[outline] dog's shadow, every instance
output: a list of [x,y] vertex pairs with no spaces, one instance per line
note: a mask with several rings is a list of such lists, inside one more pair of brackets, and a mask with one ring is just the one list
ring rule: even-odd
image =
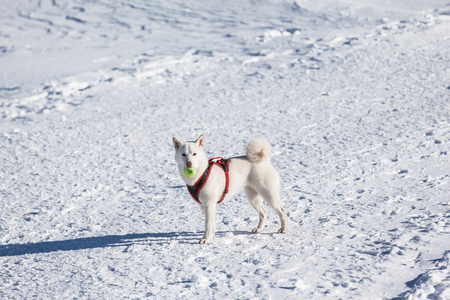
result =
[[[186,232],[171,232],[169,233],[143,233],[120,235],[112,235],[96,237],[89,237],[58,241],[39,242],[35,243],[17,244],[12,244],[0,245],[0,257],[9,256],[17,256],[29,254],[33,254],[46,253],[60,251],[72,251],[97,248],[118,247],[123,247],[140,244],[147,245],[152,245],[156,244],[163,245],[167,244],[175,240],[181,244],[196,244],[202,236],[202,233]],[[250,233],[237,231],[232,233],[235,235],[249,234]],[[218,232],[217,236],[222,236],[226,233]]]

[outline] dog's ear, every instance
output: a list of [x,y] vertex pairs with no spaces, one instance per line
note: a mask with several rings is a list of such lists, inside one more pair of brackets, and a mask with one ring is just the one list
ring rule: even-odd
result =
[[183,143],[175,137],[173,137],[173,142],[175,150],[178,150],[180,148]]
[[203,134],[196,140],[196,144],[200,147],[204,147],[204,136]]

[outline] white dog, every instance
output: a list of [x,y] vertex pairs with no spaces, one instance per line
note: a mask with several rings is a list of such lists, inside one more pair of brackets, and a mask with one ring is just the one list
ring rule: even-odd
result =
[[[205,215],[205,230],[204,237],[198,242],[202,244],[209,243],[215,235],[215,213],[217,204],[231,197],[244,188],[250,202],[259,215],[259,224],[251,233],[262,233],[267,219],[267,212],[263,204],[263,199],[278,213],[281,223],[281,227],[277,233],[287,233],[287,215],[280,199],[280,182],[279,175],[270,162],[271,147],[268,141],[262,138],[253,139],[247,146],[247,155],[219,161],[208,160],[204,151],[204,136],[202,135],[194,142],[188,142],[184,143],[174,137],[173,141],[175,149],[175,159],[182,178],[188,186],[188,190],[201,207]],[[227,171],[229,165],[229,173]]]

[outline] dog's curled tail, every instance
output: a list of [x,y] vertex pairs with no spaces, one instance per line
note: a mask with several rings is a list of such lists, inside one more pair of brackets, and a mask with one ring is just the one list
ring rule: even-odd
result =
[[255,138],[250,141],[247,147],[247,152],[246,150],[248,160],[252,163],[259,163],[265,161],[270,160],[271,152],[271,146],[270,144],[266,139],[262,138]]

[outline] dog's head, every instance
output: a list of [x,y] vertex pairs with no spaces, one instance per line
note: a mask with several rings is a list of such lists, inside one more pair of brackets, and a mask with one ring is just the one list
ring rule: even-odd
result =
[[175,137],[173,137],[173,142],[175,150],[175,159],[181,174],[184,168],[194,168],[198,170],[203,172],[209,162],[204,151],[204,136],[203,134],[194,142],[188,142],[184,143]]

